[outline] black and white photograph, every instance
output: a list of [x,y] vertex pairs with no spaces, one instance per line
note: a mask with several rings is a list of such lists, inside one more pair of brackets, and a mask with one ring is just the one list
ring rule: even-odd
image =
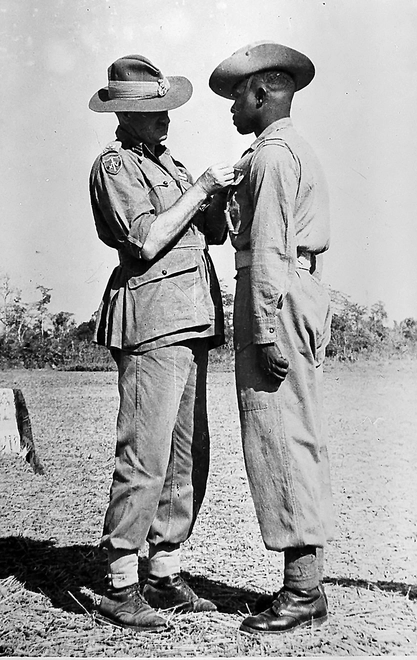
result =
[[0,370],[0,657],[130,657],[185,658],[417,656],[417,258],[416,192],[417,188],[417,2],[409,0],[0,0],[1,125]]

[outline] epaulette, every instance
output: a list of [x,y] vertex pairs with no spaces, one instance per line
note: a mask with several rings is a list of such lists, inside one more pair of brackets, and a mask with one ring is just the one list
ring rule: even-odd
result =
[[139,159],[141,161],[142,161],[144,157],[143,146],[142,144],[138,144],[131,147],[131,151],[133,151]]
[[106,172],[110,174],[115,175],[119,173],[122,167],[122,158],[119,152],[121,148],[122,142],[116,140],[111,142],[106,146],[101,155],[101,161]]
[[266,146],[271,145],[276,145],[282,147],[286,149],[295,157],[296,157],[288,142],[283,138],[279,136],[274,135],[270,135],[265,137],[259,142],[255,148],[255,152],[261,149]]
[[284,148],[292,157],[295,162],[299,166],[299,159],[297,155],[286,140],[279,136],[274,135],[270,135],[265,137],[256,147],[254,153],[255,153],[262,148],[269,145],[275,145]]

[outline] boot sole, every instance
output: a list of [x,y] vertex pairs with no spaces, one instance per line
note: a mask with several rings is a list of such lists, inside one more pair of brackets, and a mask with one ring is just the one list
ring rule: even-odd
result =
[[129,629],[133,630],[137,632],[146,632],[155,633],[168,631],[171,627],[168,625],[164,625],[151,627],[143,626],[137,626],[126,624],[119,623],[100,614],[96,612],[95,617],[95,621],[101,625],[110,625],[119,629]]
[[310,629],[314,629],[318,628],[328,621],[328,615],[316,619],[312,619],[291,628],[284,630],[261,630],[253,628],[246,626],[242,623],[239,629],[241,631],[253,634],[259,633],[260,634],[284,634],[293,632],[298,630],[301,628],[309,627]]
[[152,600],[147,600],[148,604],[154,609],[164,612],[174,613],[199,613],[203,612],[205,613],[214,612],[218,612],[217,606],[212,609],[207,609],[199,608],[198,601],[188,601],[172,606],[162,607],[156,603],[152,603]]

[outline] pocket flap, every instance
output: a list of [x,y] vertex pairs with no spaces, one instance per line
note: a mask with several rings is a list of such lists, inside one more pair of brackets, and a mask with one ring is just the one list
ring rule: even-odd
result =
[[149,266],[147,270],[141,274],[130,277],[128,281],[128,285],[129,289],[134,289],[151,282],[171,277],[181,273],[197,269],[197,264],[193,250],[186,250],[174,249],[155,263]]

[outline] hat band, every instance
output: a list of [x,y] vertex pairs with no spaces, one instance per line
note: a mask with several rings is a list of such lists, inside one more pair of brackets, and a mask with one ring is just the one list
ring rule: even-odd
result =
[[109,99],[133,99],[138,100],[151,99],[165,96],[167,93],[170,87],[169,81],[165,78],[161,78],[157,81],[109,81],[108,86],[108,93]]

